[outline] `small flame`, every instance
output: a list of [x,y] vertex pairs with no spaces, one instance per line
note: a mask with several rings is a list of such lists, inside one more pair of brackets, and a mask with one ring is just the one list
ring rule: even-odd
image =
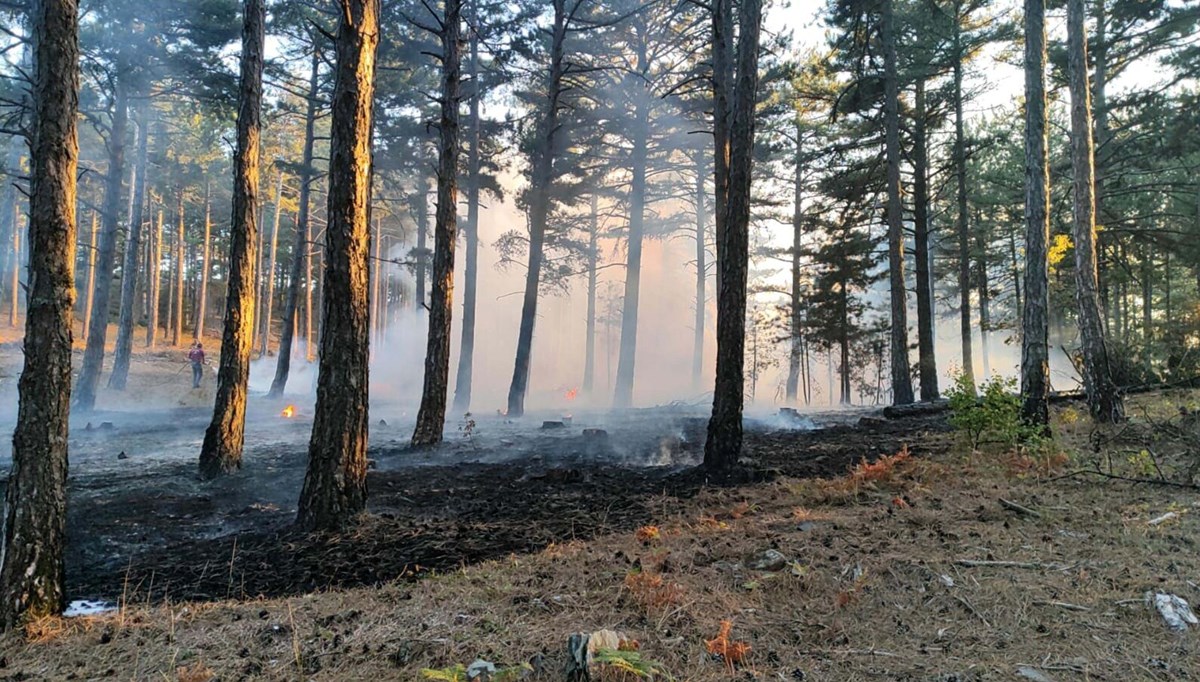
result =
[[571,401],[575,400],[577,397],[579,389],[577,388],[573,388],[566,391],[565,396],[566,400]]
[[280,416],[284,418],[290,418],[294,417],[295,413],[295,405],[288,405],[281,411]]

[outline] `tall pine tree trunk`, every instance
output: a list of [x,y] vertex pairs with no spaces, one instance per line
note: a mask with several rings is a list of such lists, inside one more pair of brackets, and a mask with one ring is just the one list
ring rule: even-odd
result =
[[894,0],[883,0],[881,35],[883,45],[885,68],[885,114],[887,170],[887,208],[891,331],[890,336],[890,357],[892,398],[893,404],[902,405],[914,402],[908,353],[907,306],[907,293],[905,279],[904,236],[900,181],[901,153],[899,135],[899,83],[894,12]]
[[591,395],[594,386],[596,317],[596,303],[598,280],[598,232],[599,228],[598,211],[598,196],[594,191],[590,197],[590,207],[588,237],[588,266],[585,352],[582,388],[585,395]]
[[234,177],[227,294],[213,418],[206,431],[199,459],[199,469],[202,476],[210,479],[240,469],[243,449],[254,309],[255,251],[258,229],[256,212],[261,124],[262,83],[265,31],[265,0],[244,0],[237,142],[234,160]]
[[64,609],[68,436],[72,371],[71,367],[76,221],[77,122],[79,76],[78,9],[75,0],[35,0],[31,7],[34,60],[32,164],[30,190],[30,288],[24,343],[24,364],[18,385],[19,413],[12,444],[12,465],[6,488],[0,574],[0,627],[8,631],[31,619],[55,615]]
[[[314,44],[312,57],[305,120],[305,137],[302,156],[297,218],[288,288],[283,312],[280,344],[275,374],[268,395],[273,398],[283,395],[288,378],[297,322],[297,315],[302,277],[304,289],[309,291],[311,279],[305,271],[309,261],[309,243],[311,191],[314,174],[312,166],[315,142],[315,127],[318,101],[320,50]],[[311,299],[308,303],[311,310]]]
[[938,400],[939,392],[935,346],[935,327],[933,289],[930,269],[930,249],[929,218],[927,112],[925,80],[922,76],[916,84],[913,136],[913,191],[914,249],[918,327],[918,356],[920,395],[922,401]]
[[164,210],[160,207],[158,213],[154,232],[152,236],[152,257],[148,269],[149,278],[147,295],[149,312],[147,327],[146,346],[153,349],[156,345],[159,325],[161,290],[161,272],[162,246],[164,222]]
[[[703,467],[721,476],[735,469],[741,454],[743,433],[742,416],[744,397],[744,357],[750,209],[756,102],[758,87],[758,56],[762,6],[761,0],[743,0],[739,6],[740,17],[734,104],[729,135],[730,156],[724,226],[719,237],[718,267],[722,273],[718,300],[717,363],[713,410],[708,426]],[[714,0],[714,26],[724,26],[724,14],[731,11],[729,0]],[[721,42],[723,29],[714,29],[714,41]]]
[[480,195],[481,139],[481,99],[483,95],[479,72],[479,56],[478,35],[481,30],[478,8],[479,0],[471,0],[471,27],[469,31],[469,75],[472,92],[469,111],[470,123],[467,189],[467,219],[465,227],[465,252],[463,298],[463,315],[458,364],[456,375],[453,411],[460,414],[469,413],[472,394],[478,278],[479,224]]
[[514,368],[507,400],[507,415],[514,417],[523,416],[531,362],[532,345],[537,309],[544,246],[554,174],[554,157],[559,129],[559,110],[565,73],[564,50],[568,18],[565,0],[553,0],[554,17],[551,38],[550,60],[546,91],[547,99],[540,113],[537,140],[532,166],[529,217],[530,233],[528,262]]
[[136,299],[136,286],[139,275],[139,258],[142,246],[141,237],[143,226],[150,120],[150,106],[147,100],[138,107],[137,136],[137,155],[130,222],[126,239],[121,284],[117,335],[112,372],[108,381],[108,388],[121,391],[125,389],[130,365],[134,331]]
[[206,180],[205,192],[204,237],[202,247],[201,270],[199,277],[195,316],[194,335],[197,340],[203,341],[207,311],[207,292],[211,267],[211,201],[210,186]]
[[966,181],[965,126],[963,107],[963,62],[965,58],[961,44],[961,15],[960,2],[956,2],[953,43],[954,52],[953,75],[953,98],[955,126],[953,149],[957,209],[956,226],[958,241],[958,284],[960,299],[960,324],[962,371],[966,381],[974,391],[976,381],[974,370],[971,310],[970,243],[968,212],[968,199]]
[[278,240],[278,235],[282,212],[282,194],[285,175],[281,172],[278,177],[275,195],[270,242],[264,244],[266,251],[266,258],[263,275],[263,299],[259,309],[263,314],[260,335],[260,356],[266,357],[270,348],[271,323],[273,314],[273,306]]
[[416,275],[416,303],[418,315],[423,315],[427,310],[427,275],[429,263],[427,239],[429,225],[428,204],[428,191],[425,178],[418,180],[417,205]]
[[12,222],[13,227],[12,238],[12,251],[11,268],[9,274],[10,279],[9,288],[9,326],[14,328],[18,326],[19,303],[20,297],[20,278],[22,247],[21,232],[21,218],[19,206],[14,203]]
[[706,290],[707,268],[706,260],[707,206],[707,197],[706,182],[709,176],[705,150],[701,150],[695,155],[696,177],[693,201],[696,213],[695,238],[695,267],[696,271],[693,340],[692,382],[694,389],[700,389],[703,373],[706,320],[706,307],[707,297]]
[[793,196],[790,290],[790,339],[788,371],[785,388],[785,399],[788,404],[796,405],[800,381],[802,347],[803,343],[801,281],[801,256],[803,229],[802,199],[803,163],[802,142],[803,130],[801,117],[798,112],[795,117],[795,138]]
[[95,276],[95,268],[98,232],[98,213],[93,209],[91,216],[90,236],[87,257],[87,278],[83,294],[84,296],[82,333],[86,336],[89,327]]
[[339,528],[365,509],[368,425],[369,362],[368,266],[372,119],[374,104],[375,59],[379,36],[379,0],[341,0],[342,11],[336,44],[337,64],[332,106],[324,297],[321,337],[321,355],[313,429],[309,447],[308,466],[299,503],[297,524],[308,529]]
[[103,363],[107,334],[116,245],[119,228],[123,186],[125,141],[128,117],[128,95],[125,80],[118,75],[115,88],[113,113],[109,139],[108,169],[104,196],[102,226],[96,262],[97,273],[87,341],[82,364],[75,388],[75,405],[82,413],[94,409]]
[[448,387],[453,306],[453,286],[455,251],[457,240],[457,170],[460,153],[459,131],[460,33],[462,0],[445,0],[442,21],[442,79],[439,162],[433,276],[422,398],[412,441],[413,446],[427,446],[440,443],[443,435]]
[[184,198],[182,188],[180,188],[177,197],[177,230],[175,244],[175,278],[174,288],[176,293],[174,301],[175,307],[173,315],[173,328],[172,337],[173,345],[180,346],[183,338],[184,296],[186,248]]
[[1104,423],[1121,421],[1124,416],[1123,400],[1111,376],[1098,293],[1097,271],[1092,128],[1088,79],[1084,0],[1068,0],[1068,64],[1071,101],[1071,131],[1073,179],[1073,230],[1075,257],[1075,277],[1078,318],[1083,356],[1083,381],[1092,418]]

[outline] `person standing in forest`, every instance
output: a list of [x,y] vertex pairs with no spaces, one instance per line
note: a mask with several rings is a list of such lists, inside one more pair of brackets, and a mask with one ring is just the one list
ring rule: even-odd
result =
[[188,358],[192,369],[193,389],[200,388],[203,375],[203,368],[205,364],[205,354],[202,344],[198,340],[194,340],[189,351]]

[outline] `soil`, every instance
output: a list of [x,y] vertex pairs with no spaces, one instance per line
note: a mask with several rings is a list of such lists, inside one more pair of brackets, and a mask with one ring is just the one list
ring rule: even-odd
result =
[[[322,589],[370,586],[423,575],[646,525],[709,484],[693,467],[702,454],[705,419],[692,409],[668,408],[634,411],[618,416],[578,416],[558,429],[542,430],[540,416],[515,423],[499,418],[483,419],[433,451],[413,452],[404,443],[405,429],[381,423],[374,428],[369,513],[346,533],[309,535],[290,529],[306,460],[307,419],[281,419],[274,403],[254,403],[250,422],[268,426],[252,428],[243,471],[217,482],[200,482],[193,464],[208,413],[190,407],[134,421],[124,414],[91,415],[92,430],[75,429],[83,462],[75,466],[69,493],[68,593],[71,599],[199,601],[299,595]],[[751,423],[747,435],[747,464],[760,478],[841,475],[862,457],[891,453],[910,442],[921,455],[921,432],[946,430],[943,418],[930,416],[896,421],[867,419],[865,427],[838,424],[812,431],[781,428],[771,422]],[[825,423],[847,420],[846,415],[824,415]],[[104,419],[114,426],[98,428]]]

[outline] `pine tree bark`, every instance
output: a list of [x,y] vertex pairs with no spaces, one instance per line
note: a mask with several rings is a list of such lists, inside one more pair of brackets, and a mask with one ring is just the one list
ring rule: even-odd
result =
[[149,278],[147,295],[149,312],[148,317],[146,343],[147,348],[154,348],[157,342],[160,313],[161,291],[161,272],[164,219],[164,210],[160,207],[158,211],[155,230],[151,238],[152,259],[148,269]]
[[707,194],[706,183],[709,177],[705,152],[701,150],[695,154],[696,176],[693,202],[696,210],[695,240],[695,266],[696,270],[692,377],[693,388],[699,389],[703,375],[707,297],[706,290],[707,268],[706,234],[707,230]]
[[314,45],[311,61],[310,76],[305,118],[305,136],[299,181],[298,211],[288,288],[283,313],[281,335],[276,371],[268,395],[269,399],[282,396],[289,376],[292,351],[297,323],[297,315],[302,278],[305,290],[309,290],[311,279],[305,276],[305,269],[308,262],[311,191],[311,186],[315,175],[312,167],[315,143],[315,128],[319,89],[320,49]]
[[85,337],[90,324],[90,318],[94,286],[98,228],[98,213],[93,209],[91,216],[90,234],[87,259],[87,276],[85,288],[83,293],[85,300],[82,310],[83,314],[83,322],[81,330]]
[[453,306],[455,248],[457,243],[457,171],[460,153],[459,129],[460,41],[462,0],[444,0],[444,13],[442,19],[442,79],[439,162],[433,276],[422,398],[412,441],[413,446],[423,447],[442,442],[448,389]]
[[585,352],[582,388],[585,395],[591,395],[594,386],[596,317],[596,302],[598,283],[598,238],[599,222],[597,193],[593,192],[590,197],[590,206],[588,236],[588,266]]
[[1071,100],[1071,136],[1073,179],[1073,226],[1076,294],[1081,342],[1083,353],[1083,381],[1091,415],[1096,420],[1103,423],[1120,422],[1124,417],[1123,398],[1112,379],[1098,294],[1098,277],[1096,251],[1094,159],[1086,37],[1084,0],[1068,0],[1068,65]]
[[[977,233],[976,283],[979,306],[980,350],[983,371],[985,378],[990,378],[992,374],[989,349],[991,324],[990,309],[990,281],[988,267],[988,244],[981,228]],[[981,218],[977,215],[976,224],[982,224]]]
[[963,376],[974,392],[975,383],[971,310],[970,242],[967,187],[966,180],[965,127],[963,107],[963,62],[965,58],[961,44],[961,3],[956,1],[953,42],[954,55],[953,72],[953,98],[955,125],[953,153],[957,206],[956,229],[958,240],[958,285],[960,297],[960,326],[962,369]]
[[12,238],[12,263],[10,271],[9,302],[9,326],[14,328],[18,327],[20,291],[20,278],[22,247],[21,232],[21,218],[19,206],[14,203],[12,223],[13,227]]
[[18,383],[19,409],[12,450],[12,466],[6,488],[0,574],[0,629],[11,630],[31,618],[60,614],[65,605],[66,486],[68,466],[68,427],[70,407],[73,305],[75,297],[76,179],[78,155],[77,119],[79,79],[78,8],[75,0],[36,0],[31,7],[33,52],[33,126],[30,201],[30,286],[24,343],[24,366]]
[[472,91],[469,110],[470,142],[468,153],[468,173],[466,193],[467,207],[463,293],[463,315],[453,408],[454,413],[463,414],[470,412],[472,394],[478,277],[480,187],[481,149],[481,99],[483,94],[480,80],[478,35],[482,29],[478,10],[479,0],[472,0],[470,4],[471,12],[469,35],[469,76]]
[[174,304],[172,342],[176,347],[181,346],[183,339],[183,326],[184,308],[186,247],[184,197],[182,187],[178,189],[177,200],[177,230],[175,242],[175,273],[174,285],[175,293]]
[[802,348],[803,344],[801,278],[801,259],[803,228],[803,213],[802,209],[803,191],[803,119],[797,111],[794,122],[795,126],[792,232],[790,286],[790,327],[788,371],[785,387],[785,401],[789,404],[796,405],[800,381]]
[[[758,86],[758,58],[762,8],[762,0],[743,0],[739,6],[739,34],[734,104],[729,132],[730,154],[724,225],[719,240],[718,264],[721,274],[718,303],[717,336],[717,365],[712,416],[709,420],[703,467],[717,476],[727,475],[735,469],[741,454],[743,434],[742,416],[744,396],[745,330],[751,187],[756,105]],[[729,0],[713,0],[714,41],[721,42],[725,21],[724,14],[731,11]]]
[[297,524],[304,529],[327,529],[340,527],[365,510],[368,424],[369,352],[370,337],[367,293],[369,234],[369,203],[372,172],[370,147],[374,101],[375,60],[379,37],[379,0],[341,0],[341,19],[336,41],[337,61],[332,110],[326,243],[326,256],[319,379],[308,466],[299,503]]
[[523,416],[531,362],[532,343],[537,310],[544,246],[554,174],[554,161],[559,129],[559,116],[560,100],[564,90],[563,79],[565,75],[564,46],[567,33],[568,16],[566,6],[567,0],[553,0],[554,17],[551,34],[550,62],[546,89],[547,99],[540,114],[536,148],[532,162],[529,220],[530,230],[528,262],[514,368],[507,401],[507,414],[512,417]]
[[118,75],[114,95],[114,106],[108,143],[108,167],[104,196],[102,226],[96,261],[97,272],[85,352],[75,390],[75,407],[81,412],[89,412],[94,408],[104,358],[110,312],[110,304],[116,246],[121,216],[125,149],[128,115],[128,100],[127,83]]
[[922,401],[933,401],[939,399],[939,392],[935,346],[935,328],[933,290],[930,268],[930,253],[928,171],[927,105],[925,80],[921,77],[916,84],[913,136],[913,195],[914,249],[918,327],[918,356],[920,397]]
[[905,279],[904,238],[900,181],[899,100],[899,83],[894,12],[894,0],[883,0],[881,32],[885,66],[885,114],[887,169],[887,211],[889,254],[890,314],[891,322],[890,347],[891,383],[893,404],[900,405],[912,403],[914,399],[908,351],[907,294]]
[[266,258],[264,265],[262,291],[262,301],[260,305],[260,310],[262,314],[260,335],[260,357],[267,357],[270,346],[271,325],[273,314],[273,305],[279,230],[282,212],[282,194],[285,177],[281,171],[278,178],[273,206],[272,226],[270,240],[264,244]]
[[1050,147],[1046,133],[1046,53],[1045,0],[1025,0],[1025,305],[1021,307],[1021,417],[1028,424],[1050,430],[1050,215],[1048,209],[1050,193]]
[[211,196],[209,183],[205,182],[205,191],[204,237],[202,247],[201,270],[199,277],[195,316],[194,331],[195,338],[202,341],[204,335],[207,312],[207,292],[211,268]]
[[[636,362],[641,266],[645,225],[649,114],[646,99],[640,96],[636,98],[631,129],[632,144],[630,172],[629,217],[626,239],[627,254],[617,375],[613,404],[618,409],[632,407]],[[646,74],[649,68],[645,39],[639,41],[636,68],[638,74]]]
[[429,263],[427,239],[429,226],[428,203],[428,191],[425,178],[421,178],[418,182],[416,201],[417,201],[416,270],[416,304],[418,315],[422,315],[428,310],[427,295],[428,290],[427,277]]
[[227,297],[213,418],[206,431],[199,459],[199,470],[202,477],[210,479],[241,469],[254,309],[255,251],[258,230],[256,214],[261,118],[263,55],[265,35],[265,0],[244,0],[237,142],[234,160],[234,180]]
[[135,175],[130,222],[126,238],[120,295],[117,335],[112,372],[107,383],[108,388],[120,391],[125,389],[130,365],[133,341],[136,300],[136,286],[140,271],[139,258],[142,247],[141,237],[143,225],[150,121],[149,116],[149,102],[144,100],[138,109]]

